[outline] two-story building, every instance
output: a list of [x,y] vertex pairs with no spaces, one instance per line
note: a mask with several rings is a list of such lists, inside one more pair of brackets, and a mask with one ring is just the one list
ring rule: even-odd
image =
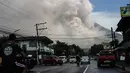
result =
[[54,50],[48,47],[48,45],[53,43],[53,41],[47,37],[45,36],[41,36],[37,38],[34,36],[29,36],[25,37],[21,37],[17,38],[17,41],[18,43],[24,51],[26,51],[27,54],[31,54],[36,57],[37,45],[36,39],[39,43],[39,54],[45,55],[46,54],[54,54]]

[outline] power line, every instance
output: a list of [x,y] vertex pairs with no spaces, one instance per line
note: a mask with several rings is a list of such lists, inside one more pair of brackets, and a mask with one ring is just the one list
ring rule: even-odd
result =
[[0,4],[5,6],[6,7],[11,9],[21,14],[24,14],[20,12],[13,8],[12,8],[9,6],[0,1]]
[[[0,4],[10,9],[12,9],[12,10],[17,12],[21,14],[25,14],[23,13],[13,8],[12,8],[9,6],[0,1]],[[26,11],[24,10],[23,9],[18,7],[19,6],[15,5],[9,1],[8,2],[16,7],[18,8],[16,9],[20,9],[18,10],[22,9],[22,10],[21,11]],[[3,10],[5,14],[6,13],[9,17],[9,14],[11,16],[13,16]],[[7,20],[9,19],[3,18],[5,17],[0,17],[2,19]],[[11,19],[9,20],[11,21],[13,20]],[[27,12],[25,12],[25,13],[26,13]],[[26,16],[27,16],[27,15],[26,14]]]
[[[88,36],[84,34],[78,35],[73,35],[69,34],[71,35],[63,34],[45,34],[43,35],[47,35],[52,36],[50,35],[55,36]],[[102,36],[97,36],[100,37],[104,37]]]
[[[11,9],[20,13],[19,13],[24,14],[16,10],[17,9],[11,8],[11,7],[0,1],[0,4],[10,9]],[[0,29],[8,30],[8,29],[16,30],[12,28],[6,27],[6,26],[2,26],[1,24],[0,26],[2,26],[2,27],[6,27],[6,28],[0,28]],[[12,20],[10,18],[8,19],[4,17],[0,17],[0,19],[6,20],[7,21],[10,20],[11,22]],[[4,13],[8,14],[9,17],[9,13],[8,13],[4,11]],[[12,15],[10,15],[11,17]],[[17,7],[17,6],[14,6]],[[26,11],[24,10],[24,11]],[[11,2],[10,2],[11,3]],[[13,4],[13,3],[12,3]],[[7,28],[7,29],[6,28]]]
[[19,7],[13,3],[8,0],[5,0],[14,6],[18,8],[17,9],[21,10],[20,9],[22,10],[20,11],[24,11],[23,12],[28,14],[28,12],[22,8]]
[[1,17],[0,16],[1,19],[6,20],[8,19]]
[[104,39],[102,38],[96,38],[92,37],[90,38],[50,38],[53,39],[80,39],[78,40],[84,39],[82,40],[87,39]]
[[[13,21],[10,19],[8,19],[0,16],[0,19],[7,20]],[[9,8],[10,8],[10,7],[6,5],[1,2],[0,3],[0,4],[5,6]],[[8,13],[4,11],[4,13],[6,13],[9,17],[9,14]],[[11,16],[11,15],[10,14],[10,16]]]
[[[5,34],[9,33],[7,34],[12,33],[17,29],[15,29],[11,28],[6,26],[0,25],[1,26],[5,27],[7,28],[2,28],[0,27],[0,32],[7,33]],[[21,36],[28,36],[22,33],[14,33]],[[11,30],[10,31],[10,29],[11,29]]]
[[1,26],[7,28],[8,29],[15,30],[17,30],[12,28],[2,25],[0,25]]
[[24,9],[19,7],[13,3],[8,0],[5,0],[8,2],[19,9],[21,9],[21,10],[26,12]]

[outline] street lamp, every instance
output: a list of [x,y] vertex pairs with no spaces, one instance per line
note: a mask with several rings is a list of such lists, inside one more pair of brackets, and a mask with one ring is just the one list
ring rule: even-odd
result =
[[18,29],[14,31],[14,33],[20,31],[20,29]]

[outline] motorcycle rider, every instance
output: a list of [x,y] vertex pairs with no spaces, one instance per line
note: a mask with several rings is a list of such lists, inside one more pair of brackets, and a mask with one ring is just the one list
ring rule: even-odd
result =
[[77,65],[79,65],[81,60],[80,56],[78,54],[76,57],[76,61]]
[[3,70],[2,71],[4,72],[0,72],[1,73],[18,73],[15,71],[19,69],[16,68],[20,68],[23,69],[21,73],[25,72],[25,68],[24,70],[25,66],[26,65],[21,64],[16,62],[16,56],[19,54],[23,56],[24,56],[24,53],[18,44],[16,44],[15,38],[16,40],[16,35],[14,34],[10,34],[8,39],[6,40],[8,41],[3,42],[3,43],[0,48],[0,57],[2,60],[1,66],[2,65],[3,66]]

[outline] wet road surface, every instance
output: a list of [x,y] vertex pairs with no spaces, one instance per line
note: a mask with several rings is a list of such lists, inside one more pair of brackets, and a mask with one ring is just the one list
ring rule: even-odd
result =
[[119,72],[118,72],[116,68],[112,68],[108,66],[104,66],[100,68],[97,67],[97,62],[95,61],[91,61],[91,63],[87,71],[85,72],[88,73],[121,73]]
[[59,66],[44,66],[44,65],[36,67],[35,68],[31,70],[32,71],[28,73],[83,73],[85,69],[88,65],[82,65],[79,67],[78,68],[76,64],[72,64],[68,63],[69,64],[65,64],[61,66],[57,65]]
[[91,61],[91,62],[90,66],[89,64],[85,65],[82,65],[79,67],[78,68],[76,64],[69,64],[71,63],[63,64],[61,67],[60,65],[54,66],[47,66],[41,65],[43,66],[38,66],[31,70],[32,71],[28,73],[121,73],[119,72],[118,71],[116,68],[112,68],[108,66],[104,66],[100,68],[97,67],[97,62],[95,61]]

